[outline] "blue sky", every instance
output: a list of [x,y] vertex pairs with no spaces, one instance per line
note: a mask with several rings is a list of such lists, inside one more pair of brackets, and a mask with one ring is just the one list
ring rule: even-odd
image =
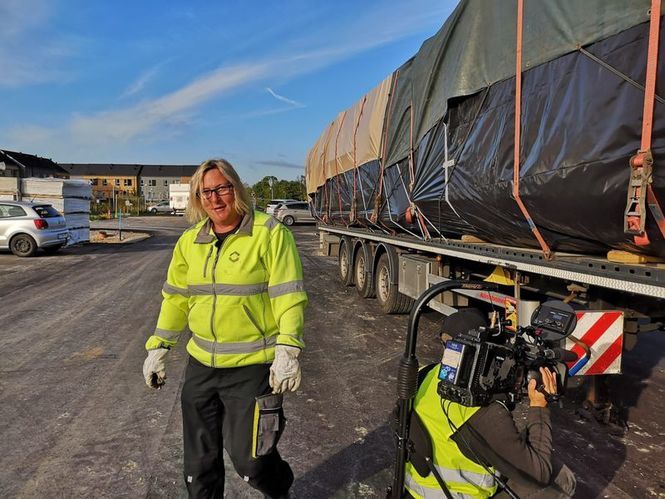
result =
[[168,164],[197,164],[210,157],[223,157],[234,163],[244,180],[252,184],[268,174],[291,180],[302,174],[306,153],[327,124],[416,52],[424,40],[439,29],[458,1],[450,0],[319,1],[315,0],[175,1],[1,0],[0,11],[3,27],[0,31],[0,148],[40,155],[62,163],[81,162]]

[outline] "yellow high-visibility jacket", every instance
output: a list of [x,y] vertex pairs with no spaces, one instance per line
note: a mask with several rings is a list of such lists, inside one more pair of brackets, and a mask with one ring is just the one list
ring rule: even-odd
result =
[[[444,401],[448,417],[444,414],[441,404],[442,400],[437,391],[440,366],[436,366],[427,374],[419,388],[415,398],[413,410],[417,413],[431,438],[433,449],[433,459],[434,465],[446,484],[454,498],[489,498],[497,491],[497,485],[493,476],[480,465],[467,458],[451,438],[456,429],[461,427],[480,407],[466,407],[453,402]],[[405,469],[405,485],[411,495],[417,499],[445,499],[446,497],[432,473],[425,477],[421,476],[412,464],[408,462]]]
[[175,346],[181,334],[189,329],[193,335],[187,345],[187,352],[200,362],[211,367],[234,367],[273,362],[275,344],[280,344],[303,348],[303,325],[307,296],[304,289],[302,266],[292,233],[274,218],[260,212],[251,212],[245,215],[237,232],[229,235],[220,246],[209,219],[205,219],[185,231],[177,242],[162,291],[163,301],[155,332],[146,342],[146,350]]

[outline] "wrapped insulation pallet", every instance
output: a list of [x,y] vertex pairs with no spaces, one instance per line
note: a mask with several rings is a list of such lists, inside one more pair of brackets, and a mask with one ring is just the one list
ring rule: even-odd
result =
[[18,190],[19,184],[18,183],[19,179],[16,177],[0,177],[0,200],[16,200],[18,194],[19,188]]
[[[521,247],[548,248],[554,251],[598,253],[616,249],[665,257],[665,236],[645,201],[646,185],[657,202],[665,203],[665,116],[665,37],[659,37],[660,64],[655,66],[655,95],[652,130],[643,132],[651,2],[647,0],[523,0],[523,18],[518,32],[518,1],[462,0],[436,35],[424,42],[418,53],[352,107],[336,116],[309,152],[306,164],[307,189],[315,212],[323,223],[407,234],[426,240],[471,235],[488,242]],[[644,173],[642,188],[631,189],[631,159],[642,147],[647,133],[654,162],[652,174]],[[646,223],[639,239],[633,225],[636,212]],[[655,22],[663,30],[662,12]]]
[[24,201],[44,202],[51,205],[64,215],[70,235],[68,245],[90,241],[90,205],[92,198],[92,186],[85,180],[27,178],[21,180],[21,189]]

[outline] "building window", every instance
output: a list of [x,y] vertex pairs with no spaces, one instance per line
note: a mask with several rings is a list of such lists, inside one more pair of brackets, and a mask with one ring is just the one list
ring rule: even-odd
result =
[[164,180],[164,182],[163,180],[164,186],[168,186],[169,185],[168,180]]
[[132,179],[124,179],[124,186],[132,186]]
[[102,185],[105,186],[109,185],[108,184],[108,180],[107,179],[103,179],[102,181]]
[[146,186],[145,185],[145,180],[142,178],[140,181],[141,188],[142,187]]
[[150,179],[149,182],[149,186],[154,186],[152,187],[156,186],[156,179]]
[[120,185],[120,179],[115,179],[114,183],[115,185],[115,186],[119,187]]
[[94,178],[90,180],[90,184],[93,186],[97,186],[98,184],[98,179]]

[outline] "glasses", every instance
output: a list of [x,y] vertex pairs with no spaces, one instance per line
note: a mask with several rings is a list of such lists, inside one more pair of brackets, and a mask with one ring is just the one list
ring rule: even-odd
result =
[[212,198],[214,192],[218,197],[232,193],[235,187],[231,184],[223,184],[218,186],[213,189],[202,189],[199,195],[207,200]]

